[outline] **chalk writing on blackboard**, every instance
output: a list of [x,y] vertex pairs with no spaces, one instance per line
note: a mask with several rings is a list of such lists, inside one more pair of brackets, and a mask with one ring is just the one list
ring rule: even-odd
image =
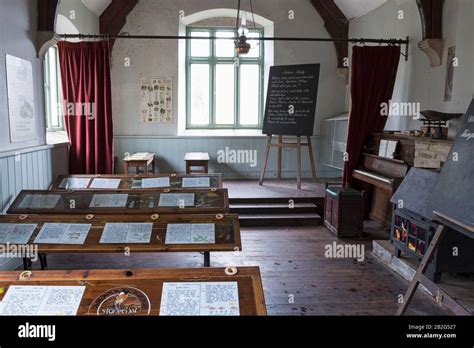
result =
[[307,136],[313,135],[315,113],[319,76],[319,64],[311,64],[307,65],[276,66],[271,68],[270,72],[263,130],[264,134]]

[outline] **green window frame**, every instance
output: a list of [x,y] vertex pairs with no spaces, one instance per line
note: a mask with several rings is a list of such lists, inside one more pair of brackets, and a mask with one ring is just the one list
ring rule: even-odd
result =
[[[264,103],[263,99],[264,83],[264,45],[262,40],[258,46],[259,52],[258,57],[247,57],[244,55],[238,56],[235,51],[233,57],[216,57],[216,40],[209,40],[209,47],[210,51],[208,57],[195,57],[191,56],[191,40],[187,40],[186,45],[186,129],[261,129],[263,121],[263,109]],[[209,123],[202,125],[191,124],[191,64],[202,64],[209,65]],[[234,123],[225,125],[216,123],[216,68],[218,64],[234,64],[234,74]],[[241,67],[247,64],[258,65],[259,69],[258,104],[258,125],[241,125],[240,103],[241,99],[240,92]],[[204,32],[208,33],[209,37],[216,37],[217,32],[232,32],[236,34],[236,29],[229,27],[187,27],[186,35],[191,37],[192,33],[200,32]],[[249,32],[257,32],[261,37],[265,36],[263,28],[252,28]]]
[[62,112],[60,75],[58,50],[56,46],[50,47],[45,55],[44,64],[44,80],[45,102],[45,107],[46,127],[48,132],[63,131],[64,127]]

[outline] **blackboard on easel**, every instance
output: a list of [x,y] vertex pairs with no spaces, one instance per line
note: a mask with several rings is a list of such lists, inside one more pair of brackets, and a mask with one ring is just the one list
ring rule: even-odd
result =
[[474,237],[474,194],[474,114],[474,98],[471,102],[467,112],[463,117],[455,140],[450,153],[443,167],[429,204],[429,210],[434,212],[434,219],[460,232]]
[[274,66],[270,68],[269,80],[268,87],[263,128],[263,134],[272,135],[313,136],[319,78],[320,64],[306,64],[301,65]]
[[[267,142],[264,163],[261,170],[259,185],[263,184],[269,153],[272,147],[278,148],[278,163],[277,176],[280,180],[282,176],[282,148],[296,149],[297,169],[296,167],[297,188],[301,190],[301,147],[307,147],[310,161],[313,180],[316,180],[316,167],[312,147],[311,138],[313,134],[319,78],[320,64],[305,64],[301,65],[275,66],[271,67],[270,71],[263,127],[263,134],[267,134]],[[295,142],[287,142],[282,139],[284,135],[297,137]],[[272,143],[272,135],[278,135],[278,143]],[[301,141],[302,136],[307,138],[306,142]]]

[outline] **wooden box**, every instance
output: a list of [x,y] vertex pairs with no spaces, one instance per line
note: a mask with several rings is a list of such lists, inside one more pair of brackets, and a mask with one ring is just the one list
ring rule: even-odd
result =
[[359,191],[351,188],[347,188],[339,186],[331,185],[326,184],[325,203],[324,225],[339,238],[361,237],[363,232],[364,210],[364,206],[363,191]]

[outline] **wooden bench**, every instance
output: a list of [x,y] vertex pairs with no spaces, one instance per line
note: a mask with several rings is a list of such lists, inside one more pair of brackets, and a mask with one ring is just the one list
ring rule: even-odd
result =
[[[208,173],[208,165],[210,158],[208,153],[202,153],[192,152],[190,153],[186,153],[184,160],[186,164],[186,174],[199,173]],[[200,167],[203,169],[193,169],[193,167]]]
[[[127,215],[126,217],[114,215],[83,216],[61,214],[63,215],[8,215],[0,216],[0,223],[29,224],[37,224],[35,229],[27,244],[37,248],[42,270],[47,268],[46,255],[56,253],[98,253],[175,252],[199,252],[204,254],[204,267],[210,267],[210,252],[221,251],[238,251],[242,250],[239,221],[237,215],[211,215],[207,214],[197,215],[162,215],[157,218],[146,215]],[[35,240],[45,223],[84,224],[90,224],[91,226],[84,244],[36,244]],[[123,243],[105,244],[100,242],[106,223],[153,223],[150,242],[143,244]],[[212,223],[215,227],[215,243],[189,244],[166,244],[167,224],[190,224],[192,223]],[[23,257],[23,264],[25,269],[31,269],[32,264],[31,257]]]
[[[76,316],[92,316],[114,313],[111,315],[160,315],[160,309],[164,283],[199,282],[237,282],[239,305],[239,312],[240,316],[261,315],[267,315],[259,267],[239,267],[236,274],[229,273],[229,269],[219,268],[175,269],[100,270],[44,271],[10,272],[0,272],[0,287],[4,289],[0,296],[0,301],[3,301],[11,286],[26,286],[30,285],[41,286],[86,286]],[[130,300],[122,302],[120,314],[114,311],[116,298],[123,293],[127,293]],[[128,305],[134,306],[132,314],[126,310]],[[110,297],[109,302],[103,300]]]

